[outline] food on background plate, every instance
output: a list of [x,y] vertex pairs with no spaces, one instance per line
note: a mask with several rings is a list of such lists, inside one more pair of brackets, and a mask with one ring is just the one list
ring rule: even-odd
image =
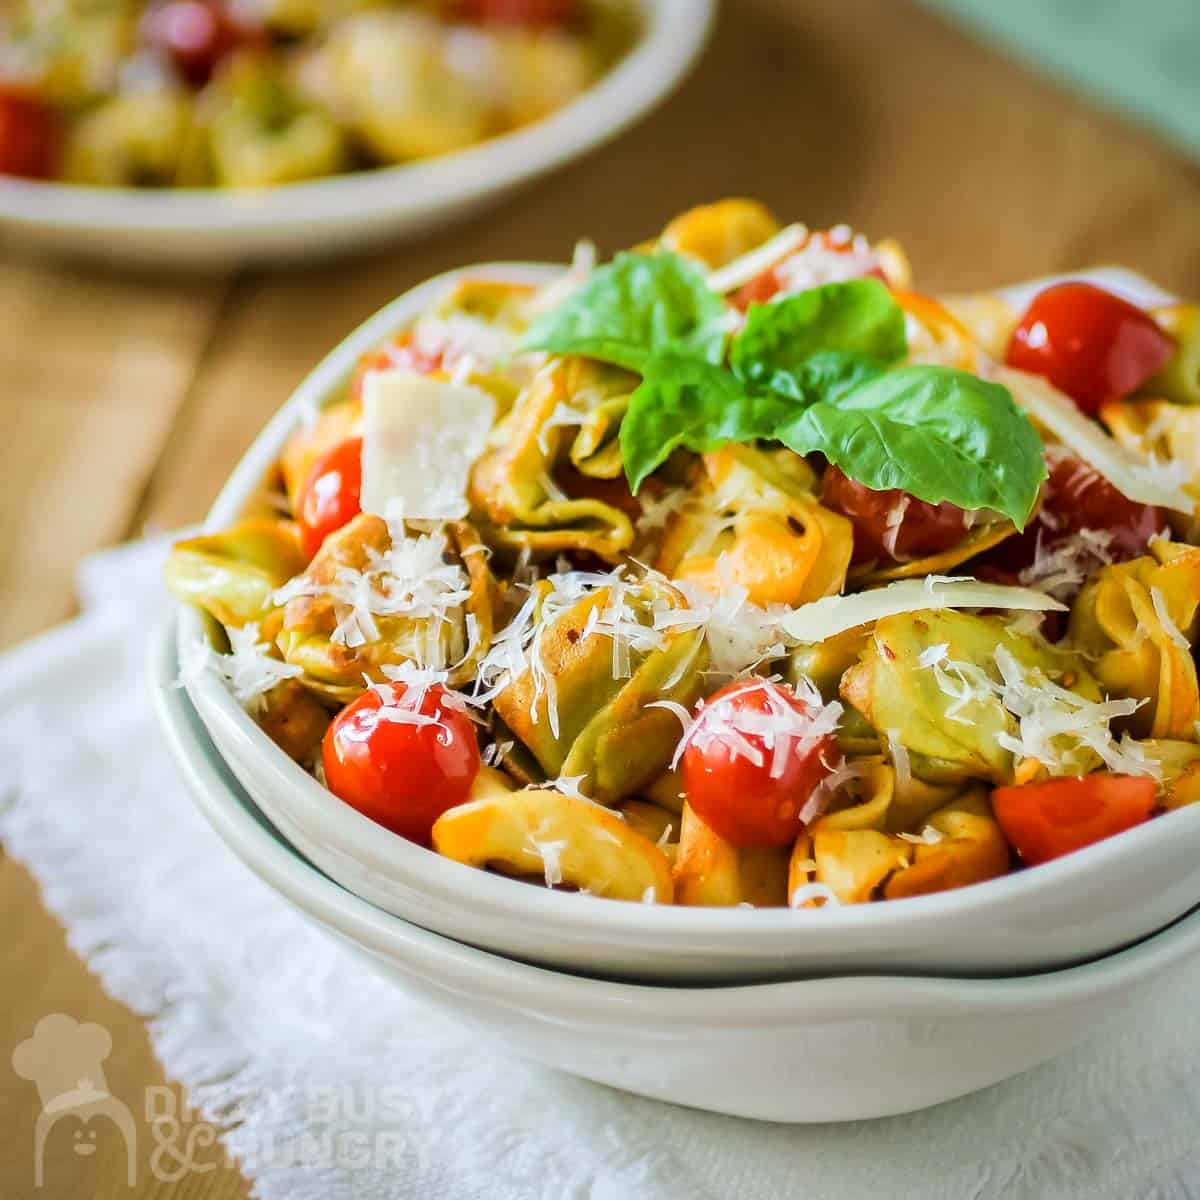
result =
[[0,10],[0,174],[99,186],[259,188],[452,153],[543,119],[585,92],[630,49],[638,34],[637,8],[628,0],[57,0],[18,0]]
[[460,275],[425,313],[366,353],[342,391],[290,436],[273,480],[284,515],[250,514],[234,528],[179,543],[167,567],[174,594],[209,613],[214,641],[186,670],[215,672],[270,736],[345,802],[387,829],[455,860],[554,888],[656,903],[814,907],[898,900],[978,883],[1070,853],[1200,798],[1200,699],[1194,653],[1200,608],[1199,463],[1191,427],[1200,393],[1193,307],[1148,311],[1092,285],[1050,285],[1018,312],[1000,294],[940,299],[915,291],[901,249],[839,229],[780,228],[760,204],[733,199],[685,212],[656,240],[601,266],[583,245],[570,269],[545,286]]

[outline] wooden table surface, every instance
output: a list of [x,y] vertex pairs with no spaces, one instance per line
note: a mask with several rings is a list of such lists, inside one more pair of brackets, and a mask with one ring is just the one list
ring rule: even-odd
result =
[[[1045,84],[902,0],[727,0],[713,45],[694,76],[665,107],[621,140],[468,225],[415,245],[388,247],[352,263],[279,275],[183,280],[134,278],[6,258],[0,262],[0,406],[6,486],[0,512],[0,646],[25,638],[72,613],[75,562],[90,550],[197,519],[253,435],[320,355],[374,310],[415,281],[464,262],[511,259],[561,260],[583,234],[610,252],[654,232],[670,215],[699,200],[737,193],[761,196],[782,216],[818,226],[845,220],[873,236],[894,234],[908,246],[920,287],[971,288],[1099,262],[1124,262],[1181,292],[1200,293],[1200,172],[1143,134]],[[40,904],[37,886],[19,863],[0,857],[0,998],[0,1196],[32,1196],[33,1098],[28,1085],[6,1073],[9,1052],[45,1013],[62,1012],[107,1026],[115,1041],[107,1072],[111,1090],[137,1111],[145,1086],[164,1082],[141,1019],[108,997],[67,945],[61,927]],[[166,1184],[141,1163],[135,1191],[126,1188],[119,1145],[79,1159],[65,1139],[52,1139],[48,1172],[60,1196],[182,1196],[215,1200],[250,1194],[241,1174],[227,1165]]]

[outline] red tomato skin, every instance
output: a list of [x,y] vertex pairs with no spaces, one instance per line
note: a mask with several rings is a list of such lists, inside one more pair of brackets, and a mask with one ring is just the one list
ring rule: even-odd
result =
[[577,0],[459,0],[456,14],[463,19],[483,24],[505,25],[532,28],[543,28],[566,25],[575,14]]
[[[466,801],[481,767],[475,730],[467,715],[447,704],[445,690],[436,685],[428,689],[417,711],[440,721],[442,726],[401,724],[378,717],[385,700],[374,688],[366,691],[337,715],[323,739],[322,758],[328,789],[359,812],[406,839],[429,846],[433,824],[445,811]],[[407,691],[402,684],[391,685],[392,702],[400,700]]]
[[363,355],[359,361],[350,388],[351,399],[360,400],[362,396],[364,378],[370,371],[402,368],[423,375],[433,374],[444,369],[443,354],[426,354],[414,345],[411,333],[404,331],[382,346]]
[[35,179],[50,179],[56,174],[62,141],[62,131],[55,111],[35,97],[19,91],[0,90],[0,174]]
[[1107,532],[1111,536],[1106,548],[1114,561],[1123,562],[1145,554],[1150,539],[1168,527],[1167,515],[1163,509],[1129,500],[1095,470],[1074,456],[1061,454],[1050,457],[1047,464],[1049,475],[1043,489],[1041,509],[1025,530],[1001,543],[988,557],[988,562],[1016,574],[1035,562],[1039,538],[1045,551],[1084,530]]
[[1155,806],[1156,785],[1152,779],[1101,773],[1075,779],[1057,779],[1035,784],[997,788],[992,795],[993,812],[1006,837],[1026,864],[1036,865],[1083,848],[1141,824],[1150,817]]
[[[857,563],[872,561],[907,561],[938,553],[962,542],[967,533],[966,512],[947,502],[931,505],[897,489],[873,490],[847,476],[831,463],[822,479],[821,503],[847,517],[854,527],[853,561]],[[907,496],[908,501],[893,538],[887,525],[888,517]]]
[[1165,365],[1175,351],[1175,342],[1144,310],[1090,283],[1068,282],[1051,286],[1036,296],[1012,333],[1006,356],[1008,365],[1042,376],[1073,399],[1082,411],[1093,415],[1106,400],[1122,398],[1137,389]]
[[219,62],[240,45],[253,39],[253,33],[237,21],[224,0],[163,0],[148,9],[142,21],[141,36],[144,42],[165,54],[184,78],[196,88],[207,83]]
[[341,528],[360,513],[362,438],[355,437],[338,444],[314,463],[297,499],[296,518],[301,530],[302,545],[310,558],[316,555],[327,536]]
[[[813,791],[835,767],[840,759],[832,734],[793,747],[780,778],[770,776],[771,752],[757,733],[741,735],[758,748],[764,760],[760,766],[718,737],[707,741],[697,738],[689,742],[681,759],[685,800],[705,824],[725,840],[739,847],[785,846],[793,842],[806,826],[798,815]],[[719,711],[726,705],[761,712],[770,711],[765,689],[771,689],[781,700],[802,714],[809,709],[786,685],[737,681],[716,692],[705,704],[706,712]]]

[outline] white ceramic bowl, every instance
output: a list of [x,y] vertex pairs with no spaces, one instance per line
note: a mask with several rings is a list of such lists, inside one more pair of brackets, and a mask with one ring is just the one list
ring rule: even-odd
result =
[[617,67],[573,103],[532,126],[437,159],[252,192],[177,189],[169,191],[94,188],[0,178],[0,236],[23,249],[128,265],[221,271],[232,266],[326,259],[387,238],[413,236],[470,215],[516,188],[604,143],[644,116],[676,87],[703,48],[715,10],[715,0],[639,0],[646,27],[641,41]]
[[732,987],[653,987],[588,979],[533,967],[462,945],[392,917],[351,894],[313,868],[272,828],[227,768],[176,680],[174,641],[169,631],[155,646],[154,687],[162,728],[198,806],[220,836],[254,873],[389,979],[520,1055],[580,1076],[655,1098],[737,1116],[775,1121],[810,1122],[878,1117],[918,1109],[978,1090],[1062,1053],[1137,1004],[1156,976],[1200,949],[1200,912],[1130,949],[1081,967],[1033,977],[987,980],[850,977]]
[[[350,891],[424,928],[512,957],[595,975],[663,981],[721,981],[792,978],[850,971],[944,972],[957,975],[1013,973],[1058,967],[1104,954],[1161,928],[1200,901],[1200,805],[1185,808],[1055,862],[961,890],[882,904],[811,910],[657,907],[547,891],[449,861],[398,837],[345,805],[296,765],[263,734],[213,675],[189,683],[190,696],[221,754],[268,818],[294,846]],[[544,282],[560,268],[527,264],[494,264],[451,273],[423,284],[376,314],[318,365],[251,447],[220,494],[205,524],[214,532],[237,520],[301,416],[343,384],[360,354],[420,312],[450,279],[465,273]],[[206,632],[197,611],[181,610],[178,632],[181,657]]]

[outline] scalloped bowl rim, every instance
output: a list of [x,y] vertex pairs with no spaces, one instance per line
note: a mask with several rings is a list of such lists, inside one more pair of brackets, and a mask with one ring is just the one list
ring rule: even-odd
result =
[[[397,879],[452,907],[488,912],[492,918],[535,923],[568,934],[604,936],[622,941],[651,934],[742,939],[785,934],[793,940],[807,928],[829,931],[912,929],[913,922],[986,913],[1012,901],[1069,895],[1077,881],[1102,879],[1113,865],[1144,856],[1144,863],[1153,863],[1153,848],[1187,831],[1200,839],[1200,805],[1188,806],[1159,816],[1134,829],[1048,863],[959,889],[879,904],[800,909],[690,907],[641,904],[538,888],[461,864],[401,838],[344,804],[276,746],[210,672],[186,684],[201,713],[208,705],[221,713],[224,729],[272,780],[273,792],[288,796],[292,814],[307,828],[320,828],[322,839],[372,872]],[[263,429],[230,476],[203,523],[206,532],[216,532],[234,522],[255,495],[290,432],[348,378],[358,357],[427,306],[447,285],[464,276],[541,283],[562,272],[561,264],[491,263],[464,267],[435,276],[398,297],[362,324],[322,360]],[[179,606],[178,640],[181,661],[190,642],[206,637],[199,610]],[[1075,272],[1068,279],[1102,274]],[[794,940],[779,952],[797,950]]]
[[441,203],[471,201],[518,185],[602,144],[642,118],[680,83],[704,47],[715,15],[717,0],[638,0],[646,26],[637,43],[614,68],[569,104],[529,126],[437,158],[250,191],[184,188],[160,191],[95,187],[0,177],[0,229],[7,220],[44,229],[200,234],[222,229],[243,232],[325,220],[387,218],[422,211]]

